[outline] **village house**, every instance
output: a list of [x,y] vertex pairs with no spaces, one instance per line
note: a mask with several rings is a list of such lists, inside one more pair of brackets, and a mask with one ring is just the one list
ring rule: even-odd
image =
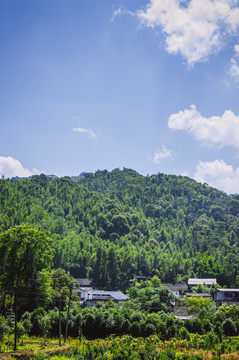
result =
[[217,308],[218,307],[223,304],[231,305],[235,304],[235,305],[239,306],[239,289],[225,289],[221,288],[223,289],[217,289],[214,294],[214,300],[216,304]]
[[75,290],[78,294],[81,300],[82,301],[83,301],[88,297],[88,293],[92,292],[93,290],[94,284],[90,279],[86,278],[74,278],[76,284],[75,289]]
[[173,295],[179,298],[182,298],[187,290],[188,290],[188,288],[187,284],[183,283],[178,283],[174,284],[168,283],[162,283],[162,285],[166,287],[171,291],[172,291]]
[[112,300],[113,302],[117,302],[117,303],[128,300],[130,298],[124,294],[120,291],[112,291],[98,290],[94,290],[94,283],[90,280],[86,278],[75,278],[76,285],[75,290],[78,294],[82,302],[83,306],[87,307],[91,307],[93,306],[98,302],[104,302]]
[[81,300],[84,301],[91,295],[88,294],[91,294],[93,290],[93,288],[89,287],[79,287],[75,288],[75,290],[78,294]]
[[130,298],[124,294],[120,291],[114,291],[96,290],[92,290],[87,293],[87,295],[84,300],[83,305],[87,307],[91,307],[95,305],[96,305],[97,302],[106,302],[111,300],[114,302],[118,303],[126,301]]

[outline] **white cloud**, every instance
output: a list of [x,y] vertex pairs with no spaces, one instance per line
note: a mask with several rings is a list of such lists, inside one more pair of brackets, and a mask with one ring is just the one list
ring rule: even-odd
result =
[[[238,61],[234,58],[231,58],[230,63],[230,74],[233,80],[236,80],[234,81],[239,82],[239,65]],[[239,57],[239,45],[235,45],[234,47],[235,53],[235,57]]]
[[230,73],[233,79],[237,81],[239,81],[239,66],[238,62],[234,59],[232,57],[231,62]]
[[189,66],[191,66],[197,62],[207,59],[209,55],[220,50],[225,41],[226,35],[236,33],[239,27],[239,10],[237,0],[192,0],[188,1],[184,0],[151,0],[144,10],[139,10],[137,14],[142,24],[153,28],[160,27],[165,35],[166,39],[166,49],[171,54],[175,54],[179,53],[186,59]]
[[234,47],[235,53],[236,51],[236,56],[239,56],[239,45],[235,45]]
[[237,116],[230,110],[225,111],[222,116],[214,116],[207,118],[202,116],[196,109],[195,105],[191,105],[190,109],[187,109],[171,115],[168,122],[168,125],[170,129],[187,131],[195,136],[199,140],[203,141],[206,145],[211,146],[230,146],[239,147],[239,115]]
[[73,128],[73,131],[76,132],[84,133],[88,135],[90,135],[88,136],[96,140],[97,138],[97,134],[91,130],[89,129],[78,127],[80,128]]
[[162,149],[163,150],[157,149],[154,151],[153,160],[154,163],[158,164],[162,161],[169,158],[172,158],[172,154],[171,150],[167,149],[164,145]]
[[113,14],[111,18],[112,23],[115,19],[117,17],[121,15],[122,15],[122,8],[120,7],[116,9],[114,9]]
[[232,166],[227,164],[222,160],[216,160],[213,162],[206,162],[200,161],[197,167],[196,166],[196,171],[194,175],[194,179],[199,182],[203,183],[207,183],[212,186],[226,192],[227,194],[239,193],[239,167],[234,170]]
[[[93,140],[97,140],[98,136],[93,130],[82,127],[76,127],[78,128],[73,128],[73,129],[74,132],[78,132],[83,134],[87,134],[89,137],[95,139]],[[77,121],[79,123],[81,123],[81,118],[78,116],[74,116],[73,119]]]
[[113,14],[111,18],[112,23],[115,19],[116,18],[119,16],[124,15],[128,15],[135,16],[135,13],[132,12],[128,10],[124,9],[121,8],[123,7],[118,7],[120,8],[114,9]]
[[36,174],[40,174],[40,170],[34,169],[31,171],[28,169],[23,167],[23,166],[20,161],[11,157],[6,157],[0,156],[0,177],[4,176],[5,178],[9,178],[17,176],[20,177],[27,177]]

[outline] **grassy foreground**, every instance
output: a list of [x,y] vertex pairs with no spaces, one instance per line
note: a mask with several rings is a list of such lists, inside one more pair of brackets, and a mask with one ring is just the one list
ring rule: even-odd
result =
[[133,360],[143,359],[152,360],[189,360],[212,359],[239,359],[239,338],[235,337],[228,339],[226,343],[218,344],[210,349],[209,344],[204,344],[202,337],[198,336],[191,340],[181,340],[161,341],[158,336],[154,335],[147,338],[134,338],[130,336],[112,337],[106,339],[86,340],[69,339],[66,344],[59,347],[57,339],[28,338],[22,339],[16,352],[12,351],[9,347],[9,343],[2,344],[0,358],[2,360],[25,359],[46,360],[44,359],[59,360],[64,360],[68,359],[77,360],[122,360],[126,359]]
[[28,337],[28,336],[21,340],[17,347],[17,351],[13,351],[13,341],[7,341],[1,344],[0,351],[1,349],[0,358],[1,360],[6,359],[32,359],[38,356],[45,358],[49,358],[54,354],[63,352],[63,353],[80,344],[79,340],[73,339],[68,340],[66,344],[64,344],[59,348],[59,339],[48,339],[33,337]]

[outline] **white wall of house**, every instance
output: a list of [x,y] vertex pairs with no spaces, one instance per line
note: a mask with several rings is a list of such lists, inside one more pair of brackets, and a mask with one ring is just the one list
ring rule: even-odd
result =
[[76,290],[80,297],[83,301],[87,299],[92,299],[93,289],[91,288],[77,288]]

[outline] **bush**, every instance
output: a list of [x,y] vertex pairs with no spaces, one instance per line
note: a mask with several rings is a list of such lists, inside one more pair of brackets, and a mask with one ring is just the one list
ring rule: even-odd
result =
[[156,333],[156,329],[154,325],[150,323],[147,323],[145,327],[141,330],[142,332],[142,336],[147,337],[151,335],[154,335]]
[[17,335],[19,338],[25,335],[26,333],[26,331],[22,323],[20,322],[18,322],[17,325]]
[[227,318],[227,320],[226,318],[222,324],[223,330],[223,331],[226,336],[236,336],[237,334],[237,328],[234,322],[229,318]]
[[3,317],[5,316],[0,316],[0,342],[2,342],[4,337],[4,335],[8,334],[10,329],[5,318]]
[[32,324],[30,320],[28,318],[24,318],[26,319],[21,320],[21,322],[24,328],[26,333],[29,334],[32,328]]
[[189,342],[190,338],[190,334],[188,330],[184,327],[181,327],[178,334],[178,338],[182,340],[188,340]]
[[129,320],[128,319],[124,319],[126,320],[123,320],[120,330],[121,333],[123,334],[127,334],[129,332],[130,324]]
[[135,322],[137,321],[133,322],[130,326],[129,331],[131,335],[135,337],[139,337],[141,334],[141,330],[139,322]]

